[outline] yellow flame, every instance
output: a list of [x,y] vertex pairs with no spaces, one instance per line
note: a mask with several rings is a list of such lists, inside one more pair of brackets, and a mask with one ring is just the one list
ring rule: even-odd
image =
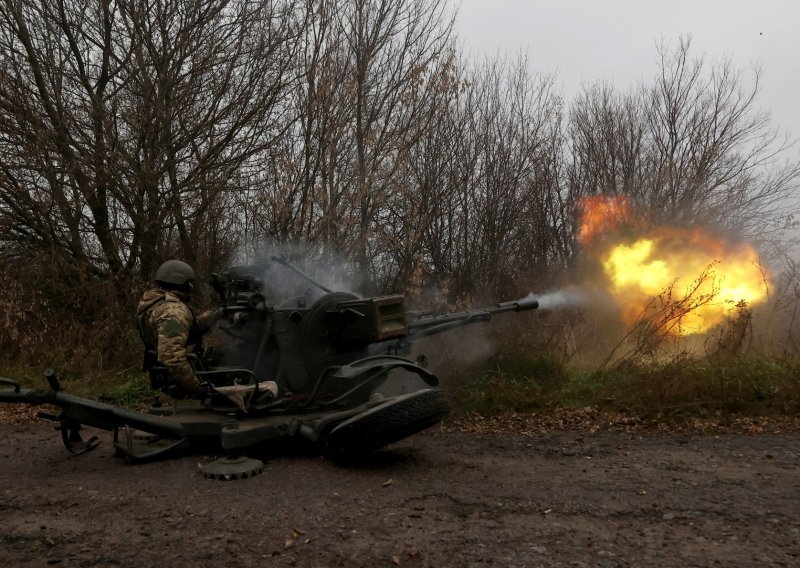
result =
[[750,245],[745,244],[735,247],[726,247],[724,243],[700,231],[689,232],[662,228],[659,236],[641,239],[630,244],[620,244],[607,249],[601,259],[604,270],[611,283],[610,291],[622,310],[624,319],[631,323],[641,316],[645,307],[656,297],[670,289],[674,298],[690,297],[697,306],[682,318],[678,329],[681,334],[701,333],[722,322],[734,307],[742,301],[751,306],[763,302],[767,296],[766,277],[760,266],[757,253]]

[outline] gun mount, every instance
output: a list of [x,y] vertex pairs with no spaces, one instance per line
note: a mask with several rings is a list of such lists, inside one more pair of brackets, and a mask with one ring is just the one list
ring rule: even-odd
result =
[[[413,341],[459,327],[488,321],[497,314],[536,309],[536,299],[506,302],[482,309],[436,316],[406,312],[402,295],[362,298],[347,292],[332,291],[281,258],[273,256],[272,263],[284,266],[314,288],[275,305],[267,299],[266,265],[233,267],[211,276],[215,307],[222,315],[216,327],[226,344],[195,364],[197,374],[210,382],[212,395],[201,404],[154,408],[149,413],[137,412],[63,393],[55,374],[48,370],[49,391],[28,390],[7,379],[0,381],[11,388],[0,389],[0,402],[23,402],[36,405],[52,404],[62,408],[59,415],[40,413],[42,417],[59,422],[63,440],[69,450],[78,453],[92,448],[95,440],[83,441],[78,433],[82,424],[113,431],[115,450],[129,461],[150,460],[183,448],[211,447],[230,456],[250,447],[280,439],[308,442],[333,455],[344,456],[373,451],[435,424],[450,412],[436,376],[419,360],[409,359]],[[251,389],[234,405],[229,398],[213,394],[227,385]],[[278,384],[278,397],[259,396],[259,380],[271,380]],[[243,475],[235,471],[222,477]],[[140,432],[150,433],[142,442]]]

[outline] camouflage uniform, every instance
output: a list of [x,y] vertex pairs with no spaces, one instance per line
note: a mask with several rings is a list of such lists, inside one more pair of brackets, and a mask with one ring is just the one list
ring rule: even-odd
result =
[[142,337],[147,347],[155,351],[157,360],[148,362],[146,354],[145,368],[149,371],[152,366],[160,364],[166,367],[171,377],[177,385],[191,395],[200,396],[206,392],[190,363],[188,357],[192,353],[199,353],[201,346],[202,329],[200,324],[208,324],[213,316],[208,312],[197,318],[178,292],[161,289],[154,289],[145,293],[137,307],[137,318]]

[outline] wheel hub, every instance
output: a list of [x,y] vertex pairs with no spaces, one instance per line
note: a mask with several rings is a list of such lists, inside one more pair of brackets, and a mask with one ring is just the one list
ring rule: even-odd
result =
[[199,469],[207,479],[224,480],[245,479],[263,473],[263,463],[259,460],[240,456],[238,457],[224,457],[205,464],[199,464]]

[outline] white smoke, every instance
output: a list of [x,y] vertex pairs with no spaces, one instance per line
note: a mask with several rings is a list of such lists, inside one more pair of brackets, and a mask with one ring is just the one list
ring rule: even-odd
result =
[[540,310],[552,310],[567,307],[575,307],[590,304],[590,292],[573,287],[565,289],[547,292],[542,294],[532,293],[527,296],[524,300],[529,300],[534,299],[538,301]]
[[277,304],[289,298],[304,296],[310,303],[322,296],[325,292],[281,263],[273,260],[273,256],[281,257],[319,284],[333,291],[350,293],[360,297],[357,287],[361,279],[352,264],[334,252],[312,244],[303,242],[273,242],[265,240],[249,243],[237,251],[236,264],[247,265],[263,265],[263,270],[253,276],[263,279],[265,287],[264,292],[269,303]]

